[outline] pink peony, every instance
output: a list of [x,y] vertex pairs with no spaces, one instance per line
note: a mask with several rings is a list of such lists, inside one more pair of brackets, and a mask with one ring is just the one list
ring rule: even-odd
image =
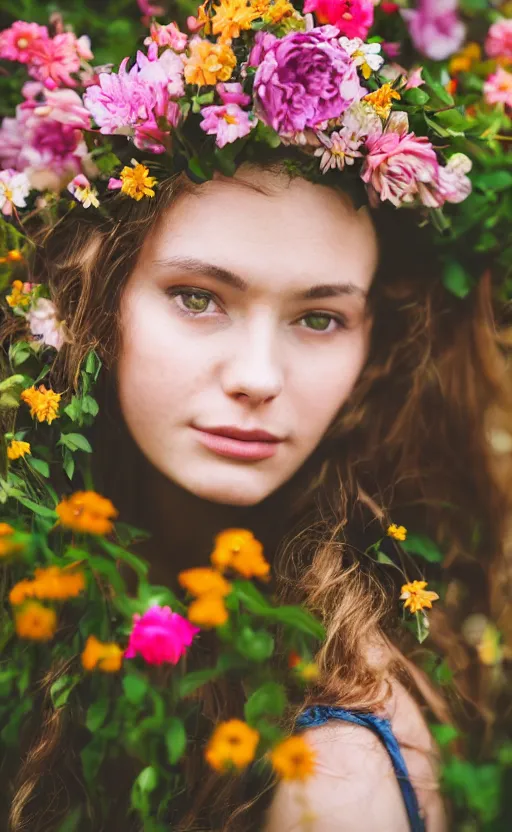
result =
[[164,663],[176,664],[185,653],[199,629],[177,613],[173,613],[168,606],[163,607],[155,605],[142,615],[134,614],[133,625],[128,647],[125,653],[125,658],[133,658],[138,654],[150,665],[160,665]]
[[29,64],[29,73],[32,77],[41,82],[49,89],[54,89],[60,86],[75,87],[78,82],[71,76],[80,69],[81,61],[79,50],[83,47],[77,47],[77,38],[73,33],[64,32],[51,39],[37,41],[32,49]]
[[52,301],[46,298],[39,297],[27,315],[27,319],[31,333],[41,343],[59,350],[65,342],[64,328],[64,324],[59,320],[56,308]]
[[363,181],[369,184],[374,194],[380,195],[381,201],[389,200],[397,207],[419,201],[430,207],[435,207],[431,192],[436,186],[438,177],[439,165],[436,154],[429,140],[425,137],[417,137],[414,133],[396,132],[388,127],[383,133],[376,133],[368,138],[366,145],[369,152],[364,163],[362,173]]
[[439,167],[438,186],[438,192],[441,202],[459,203],[463,201],[470,195],[472,188],[471,182],[467,176],[472,168],[472,162],[464,153],[455,153],[448,161],[445,167]]
[[174,99],[183,95],[183,62],[173,50],[166,49],[159,58],[157,44],[153,42],[149,47],[147,56],[138,51],[135,65],[127,72],[128,57],[123,60],[118,73],[100,73],[99,83],[88,87],[84,96],[84,103],[91,113],[103,134],[113,134],[131,132],[138,147],[149,149],[154,153],[165,152],[165,133],[159,123],[162,118],[175,127],[179,119],[179,107]]
[[355,62],[339,42],[339,30],[333,26],[324,26],[305,32],[292,32],[279,39],[268,33],[258,32],[250,58],[250,64],[257,67],[254,79],[254,97],[256,104],[256,114],[282,136],[292,138],[308,128],[321,129],[332,118],[338,118],[354,103],[360,100],[366,92],[360,83]]
[[500,67],[496,72],[488,77],[484,85],[484,97],[487,103],[491,105],[502,104],[512,109],[512,74]]
[[30,62],[33,48],[37,45],[39,41],[45,41],[49,40],[49,34],[46,26],[41,26],[35,23],[30,23],[23,21],[16,21],[11,27],[0,32],[0,58],[26,64]]
[[358,37],[365,40],[374,20],[374,5],[373,0],[305,0],[303,12],[308,13],[314,12],[317,21],[321,24],[334,24],[342,34],[350,38]]
[[408,25],[410,35],[414,45],[419,52],[434,60],[443,60],[458,51],[462,45],[465,35],[465,27],[457,14],[458,0],[419,0],[417,9],[406,9],[401,12],[402,16]]
[[486,53],[491,58],[512,58],[512,19],[501,19],[496,22],[490,27],[485,44]]
[[199,125],[207,134],[216,136],[216,144],[220,148],[248,134],[257,123],[257,119],[250,119],[248,113],[240,108],[239,104],[233,103],[230,103],[219,106],[215,105],[203,107],[201,113],[203,120]]
[[150,36],[144,40],[144,45],[149,46],[153,41],[160,47],[168,46],[178,52],[183,51],[187,45],[188,37],[185,33],[182,33],[176,24],[172,22],[165,26],[153,21],[150,27]]

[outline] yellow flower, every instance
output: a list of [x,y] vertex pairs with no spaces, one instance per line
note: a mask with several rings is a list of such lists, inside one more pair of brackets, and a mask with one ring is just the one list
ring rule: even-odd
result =
[[270,753],[270,758],[274,769],[279,776],[286,780],[305,780],[313,774],[315,767],[315,753],[303,737],[297,736],[292,736],[278,744]]
[[214,85],[219,81],[223,82],[228,81],[236,64],[236,58],[228,43],[212,43],[207,40],[198,40],[190,44],[190,55],[185,64],[184,74],[186,82],[200,86],[207,85]]
[[412,614],[427,608],[432,608],[432,601],[439,599],[438,593],[424,589],[428,586],[426,581],[419,581],[415,581],[404,584],[401,589],[400,599],[405,601],[404,608],[409,608]]
[[54,610],[44,606],[36,601],[30,601],[15,615],[15,628],[18,635],[21,638],[38,641],[47,641],[52,639],[55,634],[57,626],[57,618]]
[[401,96],[397,91],[393,89],[390,83],[386,83],[376,91],[365,96],[364,101],[369,102],[377,114],[383,119],[387,119],[391,110],[393,100],[400,100]]
[[217,572],[209,568],[195,568],[187,570],[181,572],[178,577],[180,585],[192,595],[198,597],[213,592],[222,597],[228,595],[231,590],[231,584]]
[[23,548],[23,544],[16,542],[16,543],[11,539],[15,533],[15,529],[9,524],[4,522],[0,522],[0,558],[6,557],[22,550]]
[[492,623],[488,623],[486,626],[482,635],[476,646],[478,656],[481,663],[488,666],[493,666],[497,664],[501,661],[503,654],[502,647],[500,641],[500,633]]
[[405,541],[407,536],[407,529],[403,526],[399,526],[395,524],[388,525],[387,535],[397,540],[401,541]]
[[75,531],[101,535],[109,534],[113,527],[112,519],[116,517],[118,513],[110,500],[92,491],[77,491],[68,498],[63,500],[57,505],[56,510],[62,525]]
[[30,415],[35,418],[40,422],[47,421],[50,425],[54,419],[58,418],[59,404],[61,398],[61,394],[55,392],[51,389],[46,389],[45,385],[40,385],[38,389],[32,387],[25,390],[21,393],[21,398],[30,408]]
[[239,770],[245,768],[254,758],[259,740],[259,733],[244,722],[237,719],[232,719],[218,725],[211,737],[205,752],[205,759],[212,768],[221,772],[232,767]]
[[62,601],[79,595],[85,588],[85,578],[83,573],[71,571],[55,566],[45,568],[36,569],[34,580],[25,579],[15,584],[10,593],[11,604],[18,605],[22,603],[28,598],[37,598],[41,600],[57,600]]
[[[293,5],[287,0],[275,0],[270,3],[266,0],[267,7],[262,14],[263,20],[267,23],[275,25],[285,18],[292,16],[295,12]],[[266,2],[263,0],[262,6]]]
[[258,10],[245,0],[220,0],[220,3],[214,7],[215,13],[212,19],[212,32],[216,35],[220,35],[219,41],[229,41],[240,36],[241,30],[247,30],[251,28],[251,23],[261,15]]
[[215,540],[215,547],[211,557],[212,565],[221,570],[231,568],[238,572],[246,578],[256,577],[264,579],[268,577],[270,570],[270,565],[264,558],[262,545],[251,532],[243,529],[229,529],[220,533]]
[[149,169],[144,165],[135,161],[137,160],[132,160],[132,167],[126,165],[121,172],[120,177],[122,182],[121,191],[138,202],[145,196],[154,197],[155,193],[153,186],[157,183],[157,179],[149,174]]
[[188,617],[191,622],[202,628],[218,627],[226,623],[228,619],[228,613],[222,595],[215,592],[211,592],[203,594],[197,599],[190,604],[188,611]]
[[456,75],[462,72],[469,72],[472,66],[476,63],[480,62],[482,58],[482,53],[481,46],[475,42],[470,42],[465,46],[463,50],[452,57],[449,64],[449,71],[450,75]]
[[111,642],[104,643],[98,640],[94,635],[90,635],[87,640],[85,647],[81,655],[81,662],[85,670],[90,671],[96,669],[109,673],[120,671],[124,651],[118,644]]
[[15,460],[26,455],[31,453],[30,443],[12,439],[7,449],[7,455],[10,460]]
[[19,280],[14,280],[11,285],[11,294],[7,295],[6,298],[8,305],[12,308],[18,306],[25,307],[29,305],[31,300],[30,292],[25,292],[23,282]]
[[22,252],[18,249],[13,249],[8,251],[7,256],[7,261],[12,262],[21,262],[24,258]]

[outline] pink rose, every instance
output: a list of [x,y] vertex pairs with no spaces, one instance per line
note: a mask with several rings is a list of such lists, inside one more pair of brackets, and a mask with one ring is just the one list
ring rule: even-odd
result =
[[490,27],[485,44],[486,53],[491,58],[500,58],[505,57],[512,58],[512,19],[503,19],[497,21]]
[[173,613],[168,606],[163,607],[155,605],[142,615],[134,614],[133,625],[125,658],[133,658],[139,654],[148,664],[160,666],[164,663],[176,664],[185,653],[199,629],[177,613]]

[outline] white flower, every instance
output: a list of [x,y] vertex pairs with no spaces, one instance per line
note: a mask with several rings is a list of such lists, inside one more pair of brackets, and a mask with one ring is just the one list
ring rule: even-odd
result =
[[360,68],[365,79],[368,79],[372,73],[378,71],[384,63],[384,59],[381,55],[381,44],[377,43],[365,43],[359,38],[353,38],[341,37],[338,42],[354,60],[355,65]]
[[55,306],[51,300],[39,297],[33,305],[27,317],[31,333],[42,343],[53,347],[58,351],[66,340],[64,331],[65,327],[64,323],[58,319]]
[[321,132],[317,135],[324,146],[315,150],[315,156],[321,157],[320,164],[320,170],[324,175],[328,170],[336,168],[342,171],[345,165],[353,165],[356,158],[361,157],[362,153],[358,149],[363,142],[358,139],[352,139],[350,132],[343,129],[339,131],[335,131],[329,136]]
[[98,192],[90,183],[86,176],[82,174],[78,174],[67,186],[68,191],[86,208],[90,207],[91,205],[96,208],[99,207]]
[[25,199],[30,191],[30,183],[25,173],[19,172],[12,169],[8,169],[0,171],[0,209],[5,216],[10,216],[13,211],[13,206],[24,208],[26,205]]

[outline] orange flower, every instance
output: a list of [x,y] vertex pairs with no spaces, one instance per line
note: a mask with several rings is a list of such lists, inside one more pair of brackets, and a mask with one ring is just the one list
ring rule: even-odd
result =
[[15,628],[17,633],[20,638],[37,641],[47,641],[52,639],[55,634],[57,627],[57,618],[54,610],[44,606],[37,601],[30,601],[15,615]]
[[401,98],[400,94],[392,88],[391,84],[385,83],[383,86],[374,92],[369,94],[364,97],[364,101],[370,103],[377,114],[383,119],[387,119],[391,110],[393,100],[400,100]]
[[109,673],[120,671],[124,651],[118,644],[111,642],[104,643],[98,640],[94,635],[90,635],[87,640],[84,650],[81,655],[81,662],[85,670],[90,671],[96,669]]
[[[31,300],[30,292],[26,292],[24,289],[24,283],[19,280],[14,280],[11,285],[11,294],[7,295],[6,298],[8,305],[12,308],[17,307],[15,306],[25,307],[29,305]],[[12,259],[8,257],[7,259]]]
[[192,595],[199,597],[207,593],[214,593],[222,597],[228,595],[231,590],[231,584],[226,580],[217,572],[209,568],[195,568],[187,570],[181,572],[178,577],[180,585]]
[[220,81],[224,82],[229,80],[236,65],[236,58],[230,46],[225,43],[212,43],[207,40],[198,40],[190,43],[190,55],[185,64],[184,75],[186,82],[200,86],[207,85],[213,85]]
[[259,10],[254,8],[247,0],[220,0],[220,4],[214,7],[215,13],[212,19],[212,30],[214,35],[220,35],[219,41],[229,41],[240,36],[240,31],[251,29],[251,23],[260,16]]
[[407,536],[407,529],[401,525],[392,524],[388,526],[387,532],[386,532],[388,536],[399,541],[405,541]]
[[208,743],[205,754],[206,761],[214,769],[221,772],[232,767],[239,770],[245,768],[254,758],[259,740],[259,733],[244,722],[237,719],[232,719],[218,725]]
[[113,527],[112,519],[116,517],[118,513],[110,500],[92,491],[77,491],[68,498],[63,500],[57,505],[56,510],[62,525],[75,531],[99,535],[109,534]]
[[9,524],[4,522],[0,522],[0,558],[5,557],[20,551],[24,548],[22,544],[18,542],[14,542],[12,538],[15,533],[15,529]]
[[136,160],[132,160],[132,167],[128,166],[124,166],[120,176],[122,182],[121,191],[137,201],[139,201],[146,196],[153,198],[155,195],[154,187],[157,183],[157,179],[149,174],[149,169],[141,163],[137,163]]
[[404,608],[409,608],[411,613],[413,614],[426,608],[432,608],[432,601],[437,600],[439,597],[437,593],[425,589],[428,585],[426,581],[419,581],[415,581],[404,584],[401,589],[400,599],[405,601]]
[[217,627],[225,624],[228,619],[228,613],[222,596],[213,591],[202,595],[197,599],[191,603],[188,609],[188,617],[191,622],[202,628],[206,628]]
[[37,598],[43,600],[49,600],[62,601],[79,595],[85,588],[85,578],[83,572],[75,572],[60,568],[56,566],[35,569],[35,576],[33,580],[23,580],[14,585],[10,593],[10,600],[13,605],[18,605],[28,598]]
[[38,389],[32,387],[25,390],[21,393],[21,398],[30,408],[30,415],[35,418],[40,422],[47,421],[50,425],[54,419],[58,417],[59,403],[61,398],[61,394],[55,393],[52,389],[47,389],[44,385],[40,385]]
[[305,780],[313,774],[315,766],[315,753],[303,737],[297,736],[292,736],[278,744],[270,753],[270,759],[274,769],[279,776],[286,780]]
[[30,443],[12,439],[7,449],[7,455],[9,460],[15,460],[21,457],[22,458],[27,454],[31,454],[31,448]]
[[469,42],[464,48],[463,50],[452,57],[449,63],[449,71],[450,75],[456,75],[462,72],[469,72],[473,65],[481,61],[482,57],[482,50],[479,44],[475,42]]
[[243,529],[229,529],[220,533],[215,540],[215,547],[210,558],[214,566],[221,570],[231,568],[238,572],[246,578],[256,577],[265,579],[269,576],[270,566],[263,556],[263,546],[254,536],[251,532]]

